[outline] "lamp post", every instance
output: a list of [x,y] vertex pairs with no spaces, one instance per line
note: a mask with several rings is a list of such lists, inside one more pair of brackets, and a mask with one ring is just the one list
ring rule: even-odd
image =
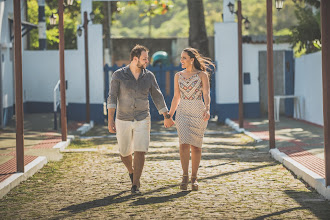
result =
[[[88,22],[91,21],[93,21],[95,16],[93,12],[90,13],[90,20],[88,20],[87,16],[87,12],[85,10],[84,15],[84,21],[83,25],[84,31],[84,36],[85,54],[85,77],[86,95],[86,122],[89,123],[90,123],[90,106],[89,87],[89,68],[88,49]],[[82,30],[81,26],[80,26],[77,31],[79,37],[80,36],[82,35]]]
[[243,90],[242,61],[242,19],[246,19],[245,20],[244,24],[246,29],[248,29],[250,23],[248,19],[242,16],[241,9],[241,2],[242,1],[238,0],[237,10],[238,11],[234,12],[234,6],[235,5],[230,2],[228,4],[229,9],[232,14],[234,13],[237,15],[238,21],[238,66],[239,96],[239,127],[242,128],[244,127],[244,117],[243,98]]
[[24,117],[23,107],[22,88],[22,47],[21,24],[21,11],[20,0],[14,0],[14,54],[15,60],[14,58],[15,67],[14,72],[15,70],[15,86],[16,90],[15,99],[15,103],[16,125],[16,154],[17,172],[24,172],[24,127],[23,123]]
[[325,179],[326,187],[330,186],[330,137],[329,133],[330,123],[330,114],[328,106],[330,103],[330,65],[329,61],[330,57],[330,27],[328,22],[330,18],[330,2],[327,0],[321,0],[321,28],[322,50],[322,71],[323,93],[323,109],[324,131],[324,149],[325,171]]
[[64,55],[64,20],[63,18],[64,4],[63,0],[59,0],[58,2],[59,6],[58,15],[59,13],[59,44],[60,74],[60,84],[61,104],[61,125],[62,141],[66,141],[67,139],[67,126],[66,105],[66,95],[65,76]]
[[[273,72],[273,34],[272,13],[272,0],[267,0],[267,54],[267,65],[268,87],[268,109],[269,131],[269,143],[270,149],[274,149],[275,147],[275,131],[274,110],[274,93]],[[276,7],[279,11],[283,6],[283,0],[275,0]]]
[[[60,85],[61,107],[61,127],[62,141],[66,141],[67,139],[67,125],[66,98],[65,72],[64,51],[64,44],[65,46],[64,39],[64,21],[63,14],[65,5],[64,4],[64,0],[58,0],[58,11],[56,12],[59,16],[59,59],[60,81]],[[55,26],[56,22],[56,18],[55,13],[53,13],[52,14],[49,19],[50,19],[50,24]],[[67,5],[71,5],[73,4],[73,0],[67,0]]]

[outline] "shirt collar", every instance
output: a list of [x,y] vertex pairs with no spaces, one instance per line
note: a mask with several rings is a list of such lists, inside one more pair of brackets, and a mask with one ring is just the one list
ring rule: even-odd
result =
[[[132,73],[130,69],[130,65],[129,63],[126,67],[126,71],[134,80],[135,78]],[[140,74],[138,79],[142,78],[146,73],[148,71],[146,69],[142,69],[141,73]]]

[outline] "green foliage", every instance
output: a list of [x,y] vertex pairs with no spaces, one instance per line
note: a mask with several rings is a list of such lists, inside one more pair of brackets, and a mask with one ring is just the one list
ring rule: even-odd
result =
[[156,15],[163,15],[167,13],[173,6],[173,2],[170,0],[144,0],[144,3],[149,7],[143,11],[140,15],[141,17],[146,16],[150,17],[149,16],[153,17]]
[[[243,35],[267,35],[266,12],[266,0],[250,0],[248,1],[242,1],[242,12],[243,16],[248,17],[249,21],[251,22],[249,30],[245,30],[243,27]],[[287,33],[282,29],[289,29],[291,26],[296,24],[297,20],[294,13],[295,4],[291,1],[285,1],[283,9],[279,11],[273,6],[273,32],[275,36],[279,36]]]
[[[76,33],[77,27],[80,22],[80,6],[81,0],[75,0],[72,6],[65,7],[64,12],[64,31],[65,45],[65,49],[77,49],[77,37]],[[58,17],[57,13],[58,5],[58,0],[46,0],[45,10],[46,24],[47,45],[47,49],[58,49],[59,39],[59,34],[58,25],[51,26],[49,22],[49,18],[53,12],[57,18],[57,25],[58,23]],[[28,3],[28,21],[37,25],[38,21],[38,4],[37,0],[28,0],[27,5]],[[39,47],[38,30],[35,29],[30,32],[30,50],[37,50]]]
[[[187,0],[175,0],[173,3],[173,7],[164,15],[155,15],[152,19],[152,37],[188,37],[189,33],[189,22],[187,4]],[[126,3],[120,2],[121,13],[115,15],[115,21],[112,27],[112,37],[147,37],[148,35],[147,28],[149,20],[139,17],[139,15],[148,9],[148,5],[141,1],[137,1],[136,5],[129,5]],[[246,17],[248,17],[251,23],[249,31],[243,28],[243,35],[266,35],[266,2],[263,0],[250,0],[248,1],[242,1],[242,14]],[[291,1],[286,1],[283,9],[279,12],[277,12],[274,6],[273,26],[274,24],[274,35],[282,35],[283,33],[287,34],[288,31],[284,32],[283,30],[287,29],[296,24],[297,20],[294,13],[295,4]],[[222,1],[216,0],[203,0],[205,17],[205,22],[208,36],[214,36],[214,22],[222,22],[221,14],[223,10],[223,5]]]
[[[311,6],[314,6],[316,8],[320,8],[320,0],[298,0],[300,2],[304,2]],[[295,1],[293,2],[297,2],[297,0],[293,0]]]
[[[189,21],[187,5],[187,0],[138,0],[127,2],[111,2],[112,16],[111,37],[137,37],[139,38],[148,37],[149,25],[149,18],[147,13],[150,8],[150,3],[155,5],[153,10],[149,15],[151,15],[151,36],[155,38],[166,37],[188,37],[189,33]],[[250,0],[248,1],[242,1],[242,14],[250,20],[251,23],[249,31],[243,28],[243,35],[266,35],[266,2],[263,0]],[[66,7],[64,12],[65,46],[66,49],[72,49],[77,48],[77,38],[76,31],[81,22],[80,7],[81,0],[75,0],[73,6]],[[291,1],[285,1],[284,8],[278,13],[274,7],[273,25],[274,27],[274,35],[286,35],[290,33],[289,28],[297,24],[297,20],[294,13],[295,4]],[[203,0],[204,5],[205,21],[208,36],[214,36],[214,22],[222,22],[221,14],[223,10],[223,5],[222,1],[216,0]],[[58,25],[50,26],[49,21],[49,16],[53,13],[57,13],[58,4],[58,0],[46,0],[46,7],[45,7],[47,27],[47,49],[57,49],[59,40],[58,37]],[[93,11],[95,15],[94,23],[104,24],[107,17],[107,7],[105,7],[107,2],[93,1]],[[28,0],[28,20],[32,23],[38,24],[38,5],[37,0]],[[30,41],[31,49],[38,49],[38,30],[34,30],[30,32]],[[167,7],[163,7],[165,2]],[[307,0],[310,1],[318,1],[316,0]]]
[[298,20],[298,24],[293,26],[291,29],[292,34],[291,37],[291,43],[294,48],[297,48],[297,52],[301,53],[302,50],[306,50],[306,53],[310,53],[315,52],[321,49],[320,40],[321,40],[320,19],[320,13],[319,11],[314,14],[312,9],[309,7],[302,7],[297,5],[295,12]]

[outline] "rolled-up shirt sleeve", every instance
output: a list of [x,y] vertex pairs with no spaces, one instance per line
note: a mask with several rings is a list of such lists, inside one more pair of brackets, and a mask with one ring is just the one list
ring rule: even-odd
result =
[[117,106],[117,100],[119,93],[119,86],[120,82],[119,79],[118,74],[120,74],[120,71],[117,71],[113,73],[112,78],[110,83],[109,96],[108,94],[107,104],[107,108],[116,108]]
[[159,113],[160,114],[161,114],[168,111],[168,109],[166,105],[165,101],[158,84],[154,75],[155,74],[151,74],[152,79],[151,82],[151,86],[150,91],[151,97]]

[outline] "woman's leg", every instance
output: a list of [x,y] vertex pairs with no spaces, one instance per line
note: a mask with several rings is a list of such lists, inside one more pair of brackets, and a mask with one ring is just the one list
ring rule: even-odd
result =
[[202,149],[191,145],[192,157],[192,172],[191,179],[192,189],[193,191],[197,191],[198,189],[197,174],[201,158]]
[[190,152],[190,148],[188,144],[183,144],[181,145],[180,146],[180,159],[182,167],[183,172],[182,181],[180,185],[180,189],[183,190],[187,190],[188,185],[189,181],[188,169],[189,167]]
[[201,148],[193,146],[194,145],[190,145],[191,147],[192,166],[192,177],[197,177],[197,174],[200,163],[202,150]]
[[189,144],[181,144],[180,147],[180,159],[182,167],[183,173],[183,175],[188,175],[189,162],[190,158],[190,151]]

